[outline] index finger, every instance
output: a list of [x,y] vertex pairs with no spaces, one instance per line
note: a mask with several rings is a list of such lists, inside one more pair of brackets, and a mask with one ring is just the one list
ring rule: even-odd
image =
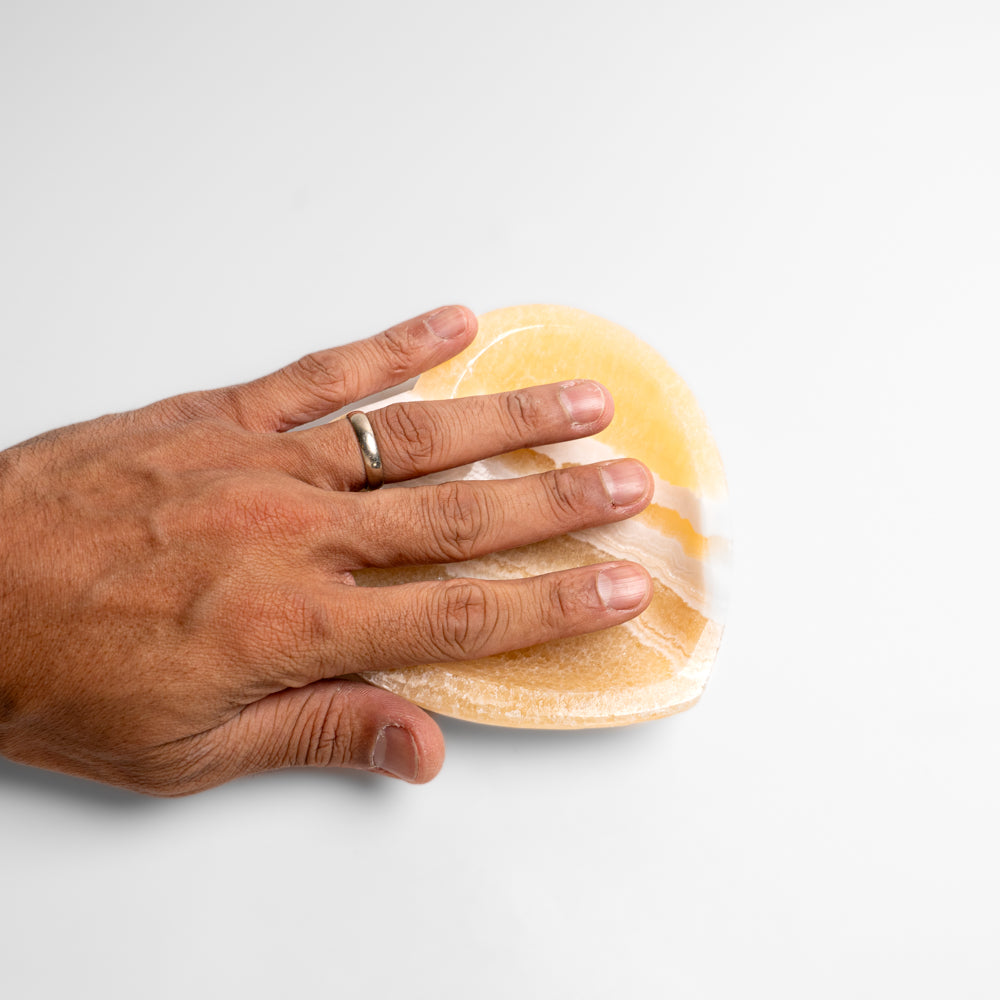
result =
[[392,327],[376,335],[338,347],[312,353],[268,375],[243,384],[179,396],[161,403],[186,415],[226,417],[253,431],[284,431],[326,415],[360,399],[396,385],[435,366],[461,351],[472,341],[479,325],[476,316],[467,307],[453,305],[434,310]]

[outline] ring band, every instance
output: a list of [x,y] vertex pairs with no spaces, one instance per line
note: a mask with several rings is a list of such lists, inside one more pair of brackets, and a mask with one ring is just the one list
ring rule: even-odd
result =
[[381,487],[384,482],[384,472],[378,446],[371,423],[364,412],[358,410],[347,413],[346,418],[350,424],[357,438],[363,463],[365,468],[366,484],[365,489],[372,491]]

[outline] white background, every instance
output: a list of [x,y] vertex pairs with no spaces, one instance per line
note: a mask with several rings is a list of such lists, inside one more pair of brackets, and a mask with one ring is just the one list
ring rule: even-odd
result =
[[463,301],[478,311],[538,300],[578,306],[620,322],[657,346],[694,387],[716,433],[730,476],[737,545],[737,595],[711,687],[692,713],[612,732],[528,733],[444,722],[449,754],[443,773],[426,788],[341,773],[278,772],[181,801],[152,800],[0,761],[0,992],[6,997],[888,997],[998,996],[997,616],[996,357],[1000,263],[1000,10],[994,2],[358,3],[61,3],[2,0],[0,25],[0,443],[186,389],[248,379],[315,348],[352,339],[444,302]]

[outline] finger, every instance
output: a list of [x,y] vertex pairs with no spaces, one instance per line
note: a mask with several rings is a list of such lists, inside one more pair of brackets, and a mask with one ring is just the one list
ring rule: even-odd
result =
[[221,763],[210,770],[215,784],[252,773],[295,766],[327,768],[345,767],[388,774],[413,783],[426,783],[438,773],[444,760],[444,742],[440,729],[427,713],[396,695],[356,680],[325,681],[273,694],[247,707],[239,716],[209,735],[212,754]]
[[372,337],[335,348],[309,354],[271,374],[248,383],[173,398],[165,403],[185,415],[225,416],[254,431],[283,431],[330,413],[357,400],[396,385],[448,359],[468,345],[476,334],[477,318],[463,306],[448,306],[404,322]]
[[[387,482],[401,481],[459,466],[516,449],[569,440],[597,433],[613,419],[613,403],[607,390],[596,381],[578,380],[496,394],[441,401],[400,403],[367,412],[377,441]],[[366,482],[355,432],[344,419],[292,435],[284,443],[295,451],[298,475],[310,483],[336,489],[360,489]]]
[[630,458],[597,465],[572,467],[515,479],[491,482],[461,481],[438,485],[386,491],[370,497],[356,496],[342,498],[365,506],[349,519],[353,528],[338,543],[337,553],[349,569],[460,561],[497,551],[525,545],[572,531],[621,520],[636,514],[649,503],[653,490],[652,478],[643,464]]
[[303,680],[314,680],[339,674],[437,662],[474,659],[621,624],[644,610],[651,597],[651,581],[646,571],[636,564],[620,562],[583,567],[514,581],[459,579],[381,587],[341,587],[335,607],[338,620],[330,623],[325,644],[315,650],[312,658],[302,657],[297,669],[316,674]]

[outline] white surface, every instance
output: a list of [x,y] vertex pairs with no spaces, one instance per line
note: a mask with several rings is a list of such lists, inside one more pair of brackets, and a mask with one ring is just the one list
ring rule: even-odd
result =
[[531,301],[562,302],[608,316],[655,343],[694,387],[715,428],[730,473],[737,544],[736,600],[711,689],[693,713],[629,730],[532,734],[445,723],[450,758],[430,787],[325,773],[278,773],[181,801],[150,801],[0,761],[0,992],[6,997],[400,996],[411,997],[996,997],[998,990],[996,534],[996,341],[998,333],[1000,16],[995,2],[693,3],[54,3],[6,0],[0,7],[0,423],[3,442],[184,389],[236,381],[449,300],[480,310]]

